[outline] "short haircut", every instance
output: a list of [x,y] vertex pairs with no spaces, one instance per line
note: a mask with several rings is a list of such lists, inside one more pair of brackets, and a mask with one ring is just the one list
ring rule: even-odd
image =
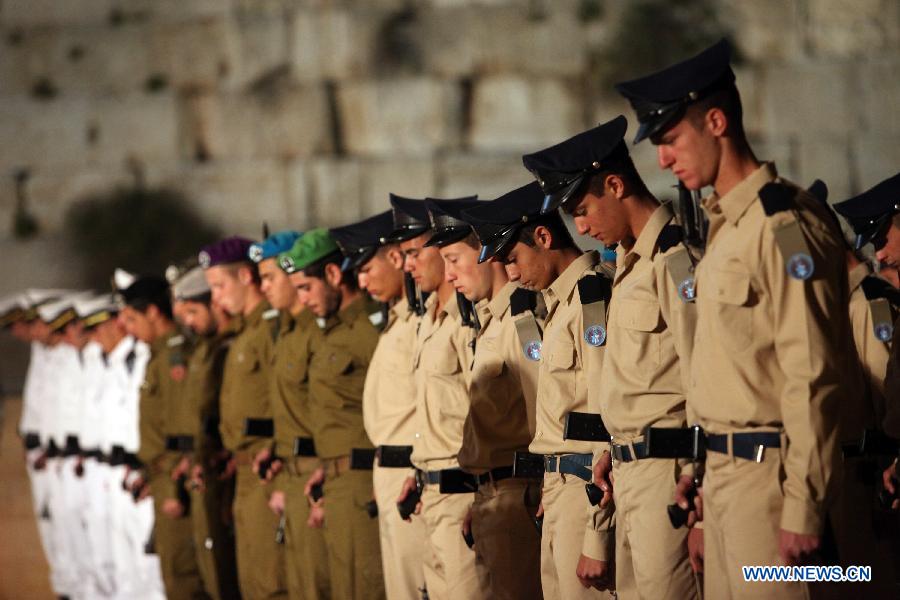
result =
[[225,265],[228,269],[229,273],[236,277],[239,269],[243,267],[249,269],[253,283],[258,286],[261,282],[258,265],[254,262],[248,260],[232,263],[228,263]]
[[[304,268],[298,270],[308,277],[312,277],[324,279],[327,265],[333,264],[340,268],[344,259],[343,255],[339,250],[331,253],[311,263]],[[345,277],[342,278],[342,283],[351,289],[356,289],[358,284],[356,277]]]
[[563,220],[561,216],[558,212],[554,212],[543,215],[529,222],[522,227],[519,232],[518,240],[530,247],[535,247],[534,235],[537,227],[542,226],[546,228],[550,231],[552,238],[552,244],[551,249],[558,250],[569,248],[578,248]]
[[744,135],[742,102],[737,87],[732,84],[726,87],[712,91],[687,107],[685,116],[695,128],[700,128],[708,111],[713,108],[718,108],[725,114],[730,132],[736,135]]
[[[590,176],[585,189],[579,192],[581,194],[591,191],[598,195],[602,195],[603,189],[603,184],[606,178],[611,175],[619,176],[632,189],[633,193],[640,194],[644,194],[648,192],[647,188],[636,168],[630,155],[624,155],[613,159],[604,164],[602,169],[594,173]],[[578,204],[573,201],[571,204],[573,210]]]

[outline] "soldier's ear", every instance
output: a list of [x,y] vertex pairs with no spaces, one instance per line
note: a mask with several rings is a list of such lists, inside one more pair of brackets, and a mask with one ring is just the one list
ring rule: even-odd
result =
[[390,263],[395,269],[399,270],[403,270],[404,259],[404,255],[397,246],[393,246],[387,249],[387,257]]
[[325,265],[324,272],[325,277],[324,278],[329,285],[334,288],[338,288],[343,280],[343,274],[339,266],[335,263],[330,263]]
[[240,283],[244,286],[250,285],[254,281],[250,266],[241,264],[238,268],[237,277]]
[[622,200],[626,194],[626,186],[622,176],[615,174],[608,174],[604,181],[604,189],[609,191],[617,200]]
[[553,246],[553,236],[550,230],[546,226],[540,225],[535,228],[534,235],[534,241],[536,246],[544,250],[550,250]]
[[707,130],[715,137],[723,137],[726,133],[728,129],[728,118],[723,110],[718,107],[712,107],[707,112],[704,119],[704,123]]

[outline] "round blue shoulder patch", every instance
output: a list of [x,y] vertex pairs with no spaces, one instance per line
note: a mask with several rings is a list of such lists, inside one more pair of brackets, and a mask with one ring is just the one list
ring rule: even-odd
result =
[[814,272],[814,262],[810,255],[804,252],[799,252],[792,255],[787,262],[787,266],[788,274],[793,278],[799,280],[805,280],[810,278]]
[[587,328],[584,333],[584,340],[590,345],[596,347],[603,345],[606,339],[606,332],[605,328],[599,325],[594,325]]

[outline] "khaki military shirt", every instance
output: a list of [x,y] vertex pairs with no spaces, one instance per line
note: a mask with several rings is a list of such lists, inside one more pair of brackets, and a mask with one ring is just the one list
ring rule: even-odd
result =
[[[580,279],[601,270],[599,253],[590,251],[573,261],[543,293],[547,311],[539,373],[536,406],[536,434],[528,449],[532,452],[545,455],[578,453],[589,454],[609,448],[608,444],[563,439],[565,417],[570,412],[596,412],[599,407],[598,392],[603,383],[600,378],[606,346],[593,347],[585,339],[585,326],[577,284]],[[614,546],[614,508],[611,503],[607,508],[592,507],[585,502],[586,528],[582,550],[585,555],[595,559],[611,559]]]
[[138,457],[148,470],[154,496],[161,498],[176,497],[175,485],[168,474],[177,462],[178,454],[166,450],[166,438],[171,427],[169,421],[177,403],[182,400],[183,384],[173,378],[171,370],[171,360],[172,342],[181,336],[177,331],[173,331],[154,340],[150,345],[151,357],[145,369],[144,380],[141,386],[139,404],[139,419],[140,447],[138,451]]
[[235,327],[236,334],[232,341],[225,362],[220,398],[220,422],[219,427],[224,447],[231,451],[248,451],[254,453],[272,442],[268,439],[245,435],[245,419],[250,418],[265,419],[273,417],[269,397],[272,342],[272,323],[262,317],[271,307],[263,301]]
[[[848,313],[849,294],[843,244],[820,203],[802,190],[787,183],[794,192],[794,209],[766,216],[757,192],[768,182],[779,181],[773,164],[764,164],[723,197],[712,196],[703,201],[710,220],[706,255],[697,267],[696,280],[698,319],[692,361],[692,379],[689,397],[702,427],[712,434],[756,428],[783,429],[789,440],[784,463],[782,529],[814,535],[822,531],[827,490],[833,485],[832,476],[840,460],[836,429],[842,402],[848,392],[841,384],[849,361],[847,345],[851,335]],[[790,277],[772,230],[797,218],[815,264],[814,276],[805,281]]]
[[297,317],[286,322],[275,345],[271,398],[272,396],[275,432],[276,454],[282,457],[293,457],[295,438],[313,438],[309,396],[309,363],[314,342],[321,337],[321,332],[311,312],[304,310]]
[[873,273],[869,264],[862,263],[853,268],[849,273],[850,298],[849,303],[850,319],[853,331],[853,340],[862,371],[860,385],[852,398],[861,401],[848,403],[858,409],[850,418],[842,422],[843,428],[842,441],[858,440],[864,428],[871,428],[884,420],[885,411],[884,381],[887,369],[890,349],[889,344],[879,340],[874,336],[873,322],[868,300],[862,287],[863,281]]
[[185,416],[187,420],[180,423],[175,433],[182,435],[189,435],[193,437],[195,461],[204,465],[212,453],[221,449],[221,441],[218,433],[219,411],[219,400],[224,364],[229,344],[229,335],[211,335],[198,338],[187,360],[187,370],[184,388],[185,405],[191,410]]
[[494,468],[512,466],[515,452],[526,450],[533,436],[539,362],[527,358],[519,339],[515,322],[521,318],[533,318],[531,311],[514,317],[511,313],[510,298],[518,286],[510,281],[489,301],[482,301],[477,306],[481,328],[477,335],[469,389],[470,407],[464,426],[462,444],[457,458],[461,467],[470,472],[479,474]]
[[313,345],[309,369],[312,431],[318,456],[325,459],[349,455],[352,448],[371,448],[371,443],[367,437],[363,426],[362,407],[363,388],[368,368],[378,340],[378,331],[370,320],[369,305],[365,298],[359,298],[321,324],[321,338]]
[[469,412],[468,377],[472,356],[473,329],[462,325],[458,307],[453,295],[441,309],[437,311],[437,293],[432,293],[426,302],[426,313],[422,318],[416,342],[415,360],[416,396],[416,431],[413,442],[412,462],[419,469],[430,471],[459,467],[457,456],[462,443],[464,422]]
[[673,223],[672,212],[666,204],[656,209],[629,251],[620,246],[609,311],[607,352],[604,359],[599,389],[600,410],[605,424],[615,441],[634,441],[646,426],[681,427],[686,425],[685,402],[690,376],[689,364],[696,320],[695,306],[680,299],[675,283],[667,267],[666,256],[683,250],[680,243],[662,252],[657,242],[665,227]]
[[379,338],[366,378],[363,395],[363,414],[366,431],[371,441],[377,446],[385,445],[408,446],[412,444],[416,429],[415,424],[416,389],[414,363],[416,336],[419,320],[411,310],[405,297],[391,308],[386,326]]

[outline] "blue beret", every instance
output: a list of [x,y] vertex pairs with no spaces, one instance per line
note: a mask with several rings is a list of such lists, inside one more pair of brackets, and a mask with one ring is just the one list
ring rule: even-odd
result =
[[278,257],[278,255],[291,249],[297,239],[303,235],[301,232],[287,230],[275,233],[266,238],[264,241],[252,244],[248,251],[248,256],[253,262],[258,263],[266,259]]

